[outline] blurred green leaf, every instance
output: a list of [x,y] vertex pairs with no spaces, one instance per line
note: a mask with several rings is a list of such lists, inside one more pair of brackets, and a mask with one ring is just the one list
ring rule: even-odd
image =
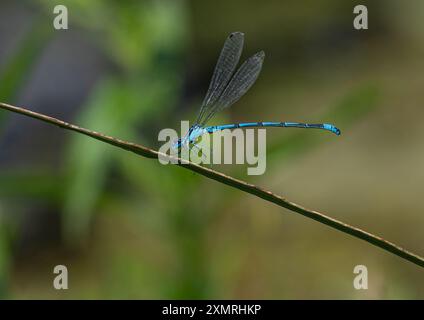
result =
[[[142,124],[151,129],[153,121],[167,112],[177,99],[180,91],[182,79],[180,75],[181,56],[186,42],[186,23],[184,19],[184,7],[178,2],[166,2],[167,5],[156,2],[134,3],[124,6],[109,5],[103,10],[112,10],[114,17],[113,22],[101,27],[109,36],[105,38],[113,41],[114,47],[108,47],[106,43],[107,52],[113,52],[115,59],[123,69],[121,75],[113,77],[97,86],[89,102],[83,107],[79,123],[114,136],[127,138],[134,133],[134,129]],[[63,226],[68,243],[72,244],[84,239],[97,203],[106,183],[109,170],[119,156],[109,147],[94,143],[83,137],[74,136],[68,155],[69,178],[65,204]]]
[[21,198],[25,197],[28,198],[43,199],[52,203],[60,204],[63,198],[63,194],[61,186],[61,182],[58,176],[53,174],[49,171],[43,171],[36,169],[28,170],[15,170],[0,173],[0,196],[6,196],[10,199],[15,198]]

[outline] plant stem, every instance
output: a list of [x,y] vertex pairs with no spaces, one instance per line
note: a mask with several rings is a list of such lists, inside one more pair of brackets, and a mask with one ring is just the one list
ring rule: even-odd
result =
[[[204,176],[232,187],[251,194],[312,219],[326,225],[345,233],[368,242],[389,252],[395,255],[411,262],[419,266],[424,267],[424,258],[380,237],[355,227],[316,211],[305,208],[271,192],[254,185],[213,170],[179,158],[178,165],[200,174]],[[10,105],[4,103],[0,103],[0,108],[40,120],[60,127],[69,130],[75,131],[106,143],[151,159],[156,159],[160,156],[166,159],[177,159],[170,156],[166,155],[141,145],[125,141],[77,126],[58,119],[22,108]]]

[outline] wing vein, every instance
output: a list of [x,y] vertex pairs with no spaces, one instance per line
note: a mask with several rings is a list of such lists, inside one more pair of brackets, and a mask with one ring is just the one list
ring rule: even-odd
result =
[[263,51],[260,51],[245,61],[235,74],[218,99],[211,107],[204,111],[201,121],[197,122],[201,125],[204,125],[214,114],[230,106],[240,99],[250,88],[253,85],[260,73],[265,55]]

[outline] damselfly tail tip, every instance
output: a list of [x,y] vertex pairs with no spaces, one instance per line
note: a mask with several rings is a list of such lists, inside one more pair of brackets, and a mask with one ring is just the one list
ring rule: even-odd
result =
[[334,130],[335,128],[334,133],[339,136],[340,134],[341,136],[341,130],[335,127]]
[[341,130],[336,127],[332,125],[331,131],[337,135],[339,136],[341,134]]
[[341,130],[334,126],[335,125],[329,124],[324,124],[324,129],[328,130],[332,132],[337,135],[340,135],[341,134]]

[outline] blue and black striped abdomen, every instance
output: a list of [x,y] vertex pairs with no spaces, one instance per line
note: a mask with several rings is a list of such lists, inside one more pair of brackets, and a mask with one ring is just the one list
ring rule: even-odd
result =
[[339,129],[333,125],[329,124],[311,124],[292,122],[248,122],[246,123],[232,124],[206,127],[205,129],[208,133],[212,133],[216,131],[219,131],[227,129],[231,129],[251,127],[286,127],[305,128],[309,128],[320,129],[330,131],[338,135],[341,133]]

